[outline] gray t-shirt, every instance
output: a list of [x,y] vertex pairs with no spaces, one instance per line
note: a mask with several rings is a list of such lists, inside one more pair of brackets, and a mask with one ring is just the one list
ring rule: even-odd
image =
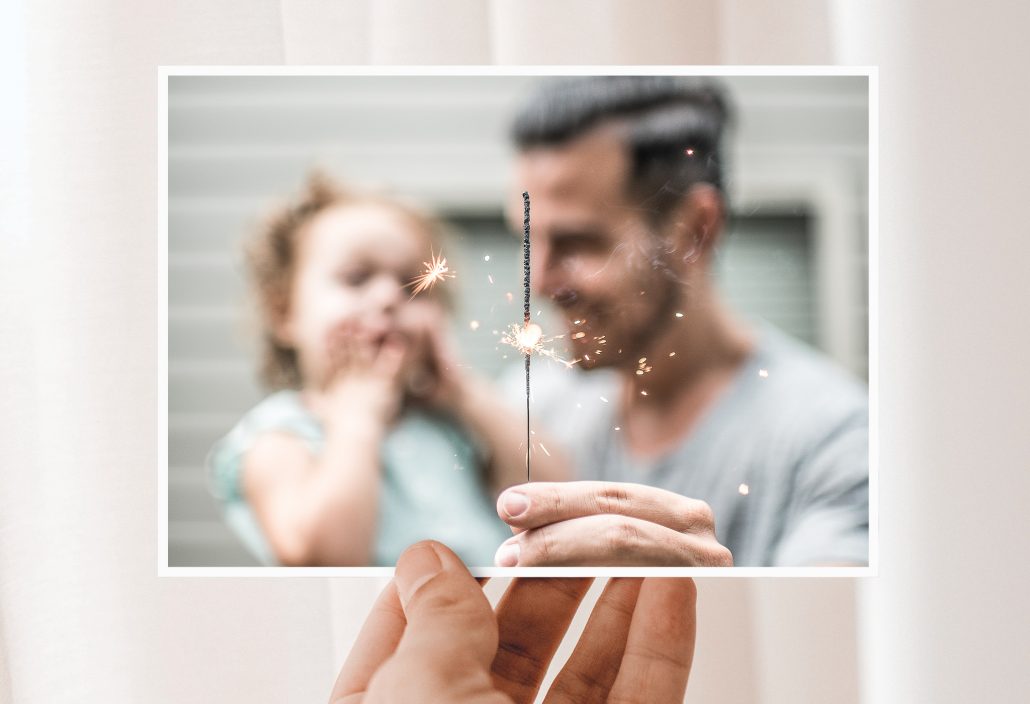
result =
[[[769,326],[761,326],[755,353],[744,363],[728,387],[675,449],[658,458],[636,459],[622,442],[616,408],[620,397],[620,378],[608,371],[575,372],[537,361],[533,367],[533,424],[572,454],[578,478],[648,484],[708,502],[714,511],[718,540],[733,552],[735,566],[795,566],[824,563],[868,564],[869,487],[868,389],[816,352]],[[524,389],[523,377],[514,369],[506,381],[506,398],[515,404]]]

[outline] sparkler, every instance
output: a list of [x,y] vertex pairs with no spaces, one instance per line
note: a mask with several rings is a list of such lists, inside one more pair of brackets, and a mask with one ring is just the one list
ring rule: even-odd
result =
[[[523,191],[524,215],[523,247],[524,291],[524,327],[527,338],[530,334],[535,337],[534,346],[540,339],[543,333],[538,326],[531,334],[530,312],[530,201],[528,192]],[[530,349],[527,348],[525,352],[526,409],[526,428],[527,432],[526,453],[526,460],[527,482],[530,480]]]
[[413,287],[412,297],[433,287],[437,282],[442,281],[448,278],[454,278],[456,274],[450,270],[445,257],[436,254],[431,251],[431,257],[429,262],[423,262],[424,271],[414,278],[408,285]]
[[501,334],[500,342],[516,349],[523,356],[535,354],[556,361],[569,368],[575,365],[576,360],[571,361],[564,359],[556,349],[546,346],[562,335],[554,338],[544,335],[540,326],[533,322],[528,325],[510,324]]
[[[524,212],[523,235],[523,325],[511,324],[501,333],[500,342],[513,347],[524,356],[526,391],[526,464],[527,482],[530,481],[530,452],[531,444],[530,413],[530,358],[535,354],[551,359],[571,368],[578,360],[568,361],[562,358],[554,348],[545,346],[557,338],[546,337],[538,324],[531,322],[530,295],[530,202],[528,192],[523,192]],[[511,293],[506,293],[507,298],[510,302],[513,297]],[[551,454],[540,444],[545,454]]]

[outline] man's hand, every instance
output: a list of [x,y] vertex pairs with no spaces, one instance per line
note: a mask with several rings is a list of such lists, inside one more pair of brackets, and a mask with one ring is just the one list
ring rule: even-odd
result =
[[650,486],[628,483],[583,481],[554,483],[530,483],[509,488],[498,497],[497,508],[499,515],[516,533],[498,549],[495,559],[497,566],[732,566],[732,555],[715,537],[714,515],[706,503]]
[[[379,597],[339,675],[330,699],[333,704],[396,702],[445,702],[459,704],[530,704],[536,696],[550,662],[592,579],[515,579],[494,612],[477,583],[457,557],[441,543],[423,542],[408,549],[398,561],[396,576]],[[696,592],[692,579],[614,578],[606,585],[570,658],[552,684],[544,700],[546,704],[616,701],[664,704],[682,703],[694,649]]]

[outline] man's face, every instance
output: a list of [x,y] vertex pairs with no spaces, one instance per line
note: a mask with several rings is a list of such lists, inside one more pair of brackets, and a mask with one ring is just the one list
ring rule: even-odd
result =
[[536,148],[520,153],[516,165],[516,185],[531,195],[531,261],[533,290],[550,298],[564,315],[574,355],[586,367],[636,365],[638,349],[669,324],[674,324],[681,286],[669,266],[671,249],[645,218],[646,203],[635,202],[627,195],[626,182],[630,156],[614,131],[601,129],[561,146]]

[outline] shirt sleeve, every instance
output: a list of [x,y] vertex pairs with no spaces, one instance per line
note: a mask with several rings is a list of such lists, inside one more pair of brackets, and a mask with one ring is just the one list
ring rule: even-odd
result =
[[288,432],[306,441],[313,451],[317,451],[322,441],[320,425],[300,407],[299,402],[290,396],[280,394],[270,398],[249,413],[225,436],[215,443],[206,459],[210,489],[213,495],[224,504],[244,501],[242,486],[242,472],[243,458],[263,432],[273,431]]
[[796,477],[794,495],[789,508],[783,534],[774,554],[773,563],[778,566],[797,566],[827,564],[867,565],[869,558],[869,488],[868,417],[865,411],[853,415],[801,460]]

